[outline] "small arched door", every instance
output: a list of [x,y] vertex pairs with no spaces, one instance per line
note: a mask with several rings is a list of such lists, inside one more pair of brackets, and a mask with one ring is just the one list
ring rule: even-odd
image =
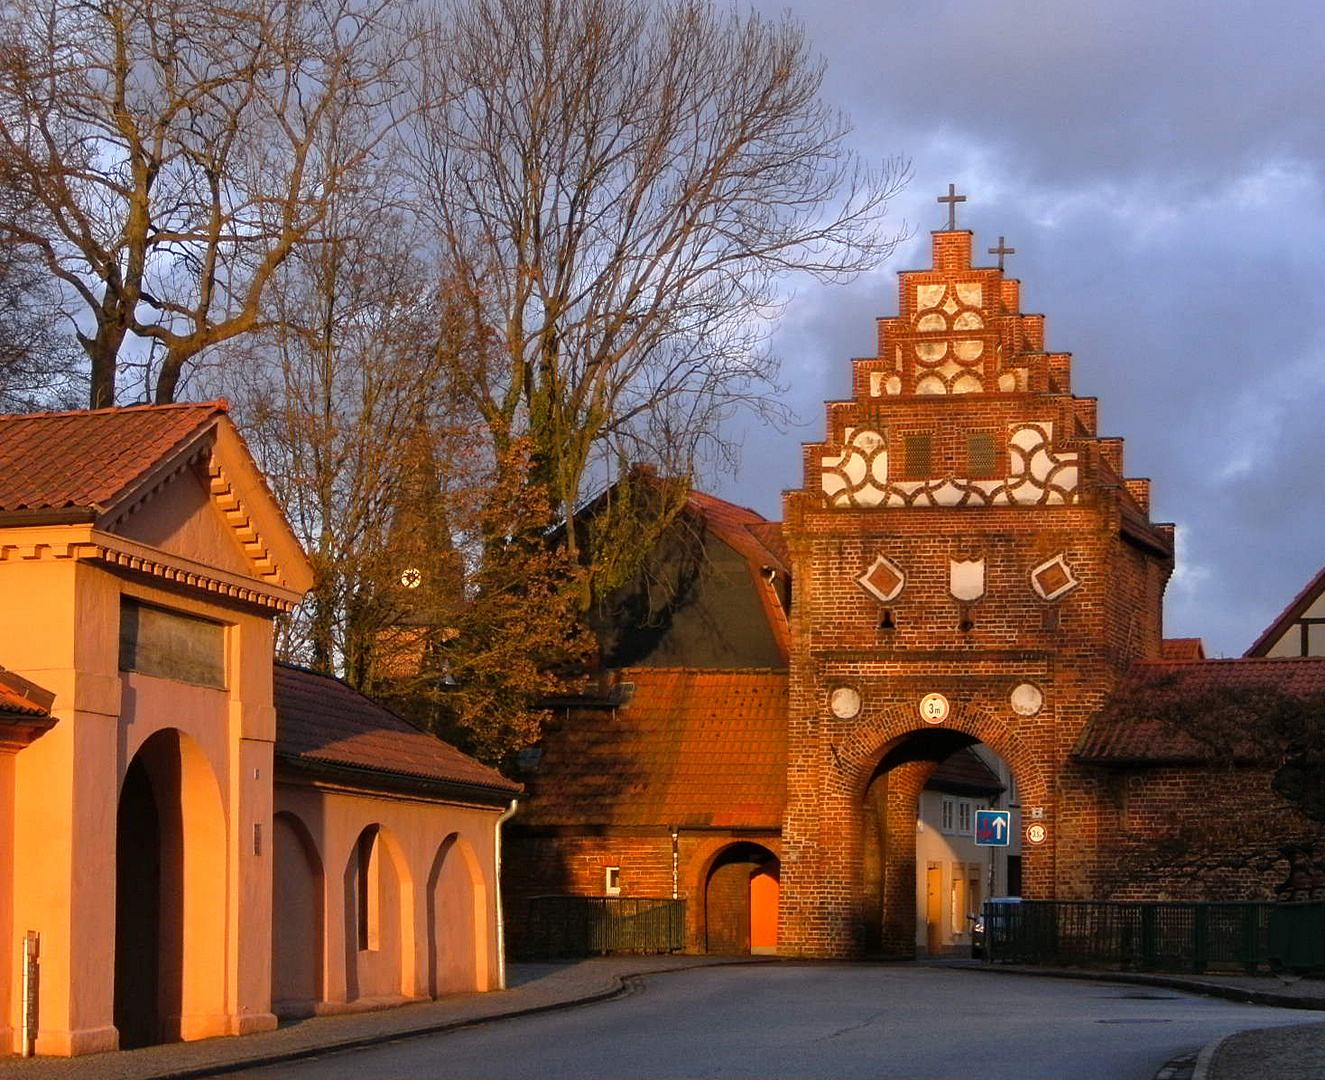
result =
[[745,955],[755,951],[774,951],[776,946],[778,859],[773,853],[761,845],[750,842],[737,842],[723,849],[713,860],[706,878],[704,893],[705,915],[705,946],[708,953]]

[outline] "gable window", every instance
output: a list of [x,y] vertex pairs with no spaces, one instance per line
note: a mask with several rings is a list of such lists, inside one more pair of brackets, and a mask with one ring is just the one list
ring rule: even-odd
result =
[[992,478],[998,474],[998,462],[997,447],[993,433],[977,432],[969,435],[967,440],[968,460],[968,473],[970,478]]
[[940,827],[942,832],[948,834],[955,832],[955,811],[956,799],[944,797],[941,804],[941,818]]
[[932,475],[933,440],[931,433],[914,433],[903,436],[903,471],[906,479],[925,479]]
[[225,689],[225,626],[220,623],[143,603],[128,597],[121,597],[118,669],[216,689]]

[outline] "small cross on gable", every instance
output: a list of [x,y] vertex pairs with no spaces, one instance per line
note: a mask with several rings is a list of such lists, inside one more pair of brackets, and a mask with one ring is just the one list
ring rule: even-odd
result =
[[1017,253],[1015,248],[1005,246],[1005,238],[1000,235],[997,247],[993,247],[987,250],[989,254],[997,255],[998,259],[998,267],[1000,271],[1004,270],[1004,256]]
[[956,193],[954,184],[950,182],[948,195],[937,197],[936,201],[948,204],[948,221],[947,230],[953,232],[956,228],[956,203],[965,202],[967,197]]

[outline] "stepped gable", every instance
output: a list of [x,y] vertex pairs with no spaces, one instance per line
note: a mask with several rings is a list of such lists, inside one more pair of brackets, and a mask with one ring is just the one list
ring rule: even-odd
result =
[[81,510],[99,512],[110,508],[132,485],[163,460],[168,460],[228,406],[222,400],[200,404],[154,405],[58,413],[40,413],[0,417],[0,515],[47,510]]
[[[1135,664],[1118,690],[1118,698],[1132,700],[1141,712],[1158,682],[1165,698],[1179,699],[1185,695],[1201,696],[1226,690],[1250,690],[1269,685],[1282,692],[1303,696],[1325,695],[1325,657],[1246,658],[1166,660]],[[1147,764],[1202,764],[1220,760],[1215,750],[1161,717],[1124,719],[1105,710],[1092,718],[1077,743],[1075,757],[1082,762],[1101,765]],[[1263,755],[1249,745],[1234,755],[1248,761]]]
[[372,776],[417,781],[447,789],[462,788],[480,801],[505,800],[519,793],[522,787],[436,737],[420,729],[338,679],[287,663],[274,665],[274,686],[277,717],[275,754],[282,763],[304,769],[352,770],[360,783],[372,784]]
[[[1124,478],[1122,440],[1097,435],[1095,399],[1072,395],[1070,353],[1046,351],[1044,316],[1020,312],[1020,283],[1001,268],[971,266],[971,231],[935,231],[932,268],[899,273],[899,315],[878,319],[878,355],[853,360],[853,398],[828,404],[826,441],[805,446],[805,491],[820,494],[830,508],[857,508],[1076,505],[1104,491],[1117,491],[1125,526],[1162,551],[1172,552],[1171,531],[1149,523],[1149,480]],[[926,404],[945,399],[945,422],[936,425]]]
[[619,670],[613,703],[576,705],[546,727],[540,760],[526,778],[530,797],[519,814],[522,825],[733,827],[779,828],[785,803],[787,756],[787,676],[780,672],[636,668]]

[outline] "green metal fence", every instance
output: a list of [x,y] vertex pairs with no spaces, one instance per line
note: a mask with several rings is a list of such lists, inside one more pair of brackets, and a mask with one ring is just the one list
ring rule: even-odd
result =
[[535,896],[529,902],[527,922],[519,934],[519,954],[530,959],[571,958],[595,955],[663,953],[680,950],[684,943],[684,901],[655,898],[559,896]]
[[1287,968],[1302,969],[1325,966],[1325,903],[1279,904],[1270,902],[1216,903],[1021,900],[987,902],[984,911],[986,938],[984,954],[989,961],[1059,965],[1101,966],[1129,970],[1205,972],[1211,970]]

